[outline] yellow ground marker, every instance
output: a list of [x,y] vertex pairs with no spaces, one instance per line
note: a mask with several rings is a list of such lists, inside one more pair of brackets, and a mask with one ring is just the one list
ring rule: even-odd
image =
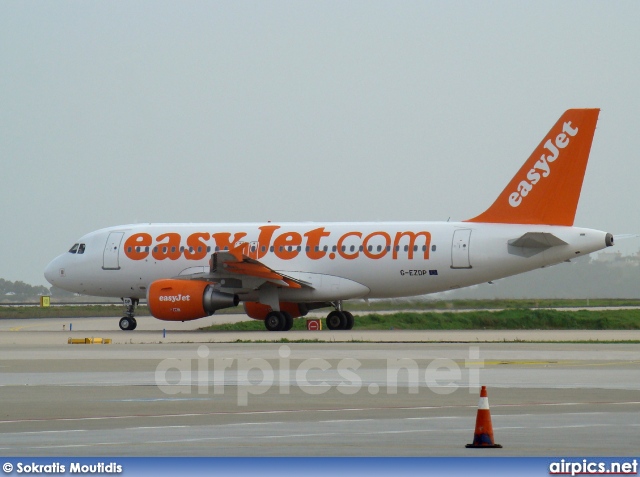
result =
[[111,344],[113,339],[107,338],[96,338],[93,337],[89,338],[68,338],[68,344]]

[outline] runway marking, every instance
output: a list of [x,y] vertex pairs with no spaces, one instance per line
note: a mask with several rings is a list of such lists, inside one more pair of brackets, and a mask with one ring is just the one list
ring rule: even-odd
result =
[[14,432],[9,434],[42,434],[55,433],[76,432],[90,432],[90,430],[84,429],[70,429],[68,430],[52,430],[36,431],[32,431]]
[[[0,420],[0,424],[7,424],[39,422],[66,422],[107,420],[157,418],[175,418],[217,416],[234,416],[257,415],[313,413],[322,413],[329,412],[333,413],[348,412],[387,411],[413,411],[447,409],[477,409],[477,405],[468,405],[430,406],[404,407],[381,407],[357,408],[311,409],[281,410],[249,411],[225,411],[196,413],[149,414],[83,417],[71,418],[37,418],[6,420]],[[549,403],[539,402],[512,404],[502,404],[492,405],[492,408],[544,407],[549,406],[570,406],[593,405],[626,404],[637,405],[640,401],[631,401],[627,402],[591,402],[569,403]]]
[[[327,432],[305,433],[254,435],[250,438],[257,440],[290,439],[311,438],[328,437],[337,436],[342,437],[367,435],[385,435],[408,434],[442,432],[442,429],[411,429],[407,430],[390,430],[375,432],[368,431],[356,432]],[[169,444],[214,441],[234,441],[241,440],[246,441],[247,436],[227,436],[205,437],[182,438],[147,441],[144,444]],[[38,446],[30,446],[20,445],[19,448],[42,449],[69,448],[90,447],[122,445],[138,445],[138,441],[127,442],[119,441],[114,442],[103,442],[79,444],[73,444]],[[582,425],[550,426],[534,427],[534,429],[564,429],[599,427],[619,427],[615,424],[586,424]],[[532,426],[494,426],[494,430],[513,430],[532,429]],[[462,432],[466,433],[471,432],[466,425],[464,428],[447,429],[447,432]],[[15,448],[8,447],[0,449],[10,450]]]
[[[7,433],[13,435],[38,434],[78,432],[99,432],[124,430],[128,431],[147,430],[170,429],[182,429],[194,427],[185,425],[183,426],[147,426],[127,427],[119,429],[98,430],[96,429],[69,429],[53,431],[35,431],[15,432]],[[213,427],[217,428],[251,426],[266,426],[300,424],[300,422],[268,421],[270,422],[249,422],[218,424],[208,424],[201,427]],[[461,419],[468,420],[470,416],[435,416],[431,417],[422,417],[392,418],[389,420],[404,421],[433,421],[449,419]],[[353,424],[369,422],[376,422],[376,419],[335,419],[324,421],[314,421],[314,425],[325,424],[335,424],[346,423]],[[546,427],[536,427],[536,429],[559,429],[577,427],[610,426],[607,424],[586,424],[584,425],[550,426]],[[371,434],[377,434],[407,432],[415,432],[420,430],[411,429],[406,430],[390,431],[383,431],[371,432]],[[538,416],[538,414],[518,414],[516,415],[496,415],[501,418],[508,417],[523,417]],[[526,426],[494,426],[495,429],[526,429]],[[569,415],[573,416],[597,414],[607,414],[605,413],[570,413]],[[426,432],[436,431],[439,429],[422,429]],[[252,436],[256,438],[263,438],[263,436]],[[469,430],[467,427],[458,430]],[[361,434],[359,431],[351,434]]]
[[541,360],[531,360],[527,361],[521,360],[486,360],[478,361],[454,360],[456,363],[468,366],[498,366],[503,365],[526,366],[552,365],[556,366],[575,367],[613,366],[630,365],[640,363],[640,360],[635,360],[615,361],[600,363],[592,363],[584,362],[587,360],[555,360],[551,361]]
[[133,427],[123,428],[123,430],[133,430],[152,429],[166,429],[181,428],[185,428],[190,427],[192,426],[182,425],[175,425],[173,426],[147,426]]
[[[38,322],[40,323],[29,325],[24,325],[12,327],[11,326],[8,331],[17,332],[21,331],[25,329],[30,329],[40,327],[44,324],[45,326],[46,324],[47,323]],[[51,330],[40,330],[43,331],[53,331]],[[66,332],[66,329],[65,331],[62,332]]]
[[[216,424],[207,424],[206,427],[222,428],[227,427],[256,426],[292,424],[284,421],[270,421],[266,422],[251,422]],[[71,429],[67,430],[34,431],[14,432],[7,433],[11,435],[45,434],[52,433],[95,432],[102,432],[106,430]],[[428,417],[390,418],[391,420],[410,421],[419,421],[457,419],[468,420],[468,416],[434,416]],[[191,428],[191,425],[173,425],[171,426],[137,426],[111,430],[125,430],[129,431]],[[614,424],[597,424],[585,424],[554,426],[538,426],[534,429],[562,429],[618,426]],[[348,419],[315,421],[314,425],[325,424],[347,423],[351,424],[369,422],[375,422],[376,419],[369,418],[365,419]],[[416,432],[435,432],[439,429],[424,429],[420,430],[395,430],[372,432],[356,432],[352,435]],[[500,415],[494,413],[494,417],[503,418],[519,418],[537,416],[539,415],[530,413],[524,414]],[[509,429],[532,429],[531,426],[494,426],[494,429],[504,430]],[[583,415],[595,415],[610,414],[606,412],[586,412],[582,413],[569,413],[564,415],[576,416]],[[283,438],[291,435],[279,435],[275,436],[253,436],[254,438],[277,437]],[[461,429],[448,429],[448,431],[466,431],[470,430],[466,427]],[[308,435],[317,436],[335,433],[320,433]],[[630,427],[640,427],[640,424],[629,424]],[[230,439],[241,437],[225,436]],[[72,446],[79,446],[79,443]],[[202,438],[193,438],[197,440]],[[301,424],[295,422],[293,424]]]
[[213,401],[213,398],[133,398],[129,399],[123,399],[103,400],[99,402],[159,402],[170,401],[168,402],[177,401]]
[[315,421],[314,424],[335,423],[341,423],[346,422],[350,423],[361,422],[365,422],[376,421],[376,419],[338,419],[336,420]]
[[550,364],[559,365],[557,364],[563,365],[574,361],[563,361],[531,360],[527,361],[521,360],[491,360],[473,361],[469,361],[457,360],[461,363],[465,363],[469,366],[496,365],[546,365]]

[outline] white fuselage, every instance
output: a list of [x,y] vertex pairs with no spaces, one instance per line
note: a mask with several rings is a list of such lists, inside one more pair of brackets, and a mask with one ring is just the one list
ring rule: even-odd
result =
[[[209,272],[211,254],[240,242],[250,242],[253,257],[273,270],[312,284],[302,289],[287,288],[279,290],[279,298],[284,301],[305,302],[359,298],[383,298],[421,295],[469,286],[554,264],[606,248],[606,233],[597,230],[560,226],[496,224],[463,222],[389,222],[385,223],[341,223],[140,224],[106,228],[86,235],[77,242],[83,246],[83,253],[65,253],[53,260],[46,269],[45,276],[56,287],[87,295],[144,298],[151,283],[159,279]],[[544,248],[515,247],[509,243],[529,232],[551,234],[567,244]],[[246,292],[241,300],[256,300],[257,292]]]

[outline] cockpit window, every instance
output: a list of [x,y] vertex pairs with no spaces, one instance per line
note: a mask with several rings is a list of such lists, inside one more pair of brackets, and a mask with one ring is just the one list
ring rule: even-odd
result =
[[85,251],[85,244],[81,243],[78,248],[77,253],[78,254],[83,254]]
[[73,247],[69,250],[69,254],[70,253],[74,254],[77,253],[79,245],[78,243],[77,243],[72,246]]

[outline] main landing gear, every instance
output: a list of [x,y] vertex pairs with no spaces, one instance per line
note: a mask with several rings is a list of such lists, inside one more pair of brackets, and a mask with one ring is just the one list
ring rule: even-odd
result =
[[341,311],[337,309],[329,313],[326,319],[326,325],[328,329],[333,330],[351,330],[354,325],[354,319],[353,315],[349,312],[343,310]]
[[265,326],[267,330],[272,331],[290,331],[293,325],[293,319],[292,315],[287,312],[281,311],[272,311],[265,317]]
[[[331,330],[351,330],[354,325],[354,318],[351,313],[342,309],[342,303],[338,301],[339,302],[323,303],[319,307],[333,306],[335,310],[329,313],[326,319],[326,327]],[[292,329],[294,319],[291,314],[285,311],[270,311],[264,319],[266,329],[270,331],[288,331]]]
[[135,298],[122,298],[125,309],[125,316],[122,317],[119,322],[120,329],[124,331],[133,331],[137,327],[137,323],[134,317],[135,311],[135,307],[139,304],[139,299]]

